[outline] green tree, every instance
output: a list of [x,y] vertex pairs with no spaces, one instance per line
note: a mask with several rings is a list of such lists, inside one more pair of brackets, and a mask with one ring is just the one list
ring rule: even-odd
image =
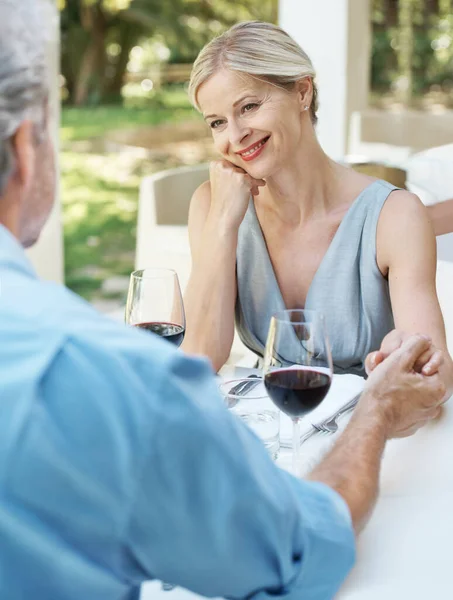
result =
[[372,0],[373,49],[372,56],[372,89],[379,92],[396,91],[401,102],[410,103],[414,98],[431,90],[433,86],[448,94],[453,90],[453,0]]
[[408,104],[412,98],[413,80],[412,75],[414,43],[414,14],[418,0],[399,0],[399,9],[398,13],[399,23],[399,31],[397,53],[399,72],[398,85],[397,89],[399,98],[403,103]]
[[[277,20],[278,0],[60,0],[62,12],[62,70],[66,80],[70,101],[77,105],[85,104],[90,101],[98,102],[119,97],[122,87],[131,49],[145,36],[150,37],[157,33],[164,36],[187,58],[192,58],[212,34],[213,30],[223,29],[238,21],[249,19]],[[199,31],[193,31],[187,23],[188,17],[195,17],[200,23]],[[107,48],[113,45],[119,50],[113,57],[108,55]]]

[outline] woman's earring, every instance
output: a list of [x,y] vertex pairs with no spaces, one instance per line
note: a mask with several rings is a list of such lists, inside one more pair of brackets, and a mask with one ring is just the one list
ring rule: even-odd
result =
[[309,106],[305,105],[304,107],[304,111],[307,111],[309,108]]

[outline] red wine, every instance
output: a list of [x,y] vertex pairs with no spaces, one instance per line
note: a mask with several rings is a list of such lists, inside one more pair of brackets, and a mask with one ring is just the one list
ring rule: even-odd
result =
[[170,323],[162,322],[145,322],[134,325],[137,327],[144,330],[152,332],[169,341],[175,345],[179,347],[184,338],[185,330],[183,326]]
[[265,375],[264,383],[269,395],[279,409],[290,417],[300,417],[310,412],[318,406],[325,397],[331,385],[331,378],[328,374],[314,370],[290,368],[273,371]]

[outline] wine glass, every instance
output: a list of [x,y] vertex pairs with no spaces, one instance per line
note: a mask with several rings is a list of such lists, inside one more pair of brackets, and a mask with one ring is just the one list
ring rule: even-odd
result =
[[177,273],[170,269],[147,268],[142,270],[134,271],[131,275],[125,315],[125,323],[155,333],[178,347],[184,339],[185,329],[185,316],[182,296]]
[[272,315],[265,351],[263,372],[265,385],[270,397],[280,410],[293,420],[293,472],[298,473],[300,448],[300,432],[299,419],[318,406],[328,393],[331,384],[333,368],[330,347],[326,331],[324,318],[318,311],[304,310],[284,310]]

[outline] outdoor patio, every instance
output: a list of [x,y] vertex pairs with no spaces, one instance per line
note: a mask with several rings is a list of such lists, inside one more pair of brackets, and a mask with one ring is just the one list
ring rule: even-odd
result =
[[[38,245],[29,253],[37,269],[44,278],[63,281],[77,292],[83,295],[102,311],[121,319],[131,269],[162,265],[176,269],[184,290],[190,271],[190,256],[187,231],[187,213],[191,193],[207,174],[206,163],[214,157],[209,131],[190,107],[185,92],[180,88],[163,88],[147,106],[122,109],[103,107],[92,109],[64,108],[59,138],[62,184],[53,215]],[[373,174],[397,167],[406,173],[406,187],[418,194],[427,205],[453,197],[452,171],[453,145],[445,145],[453,139],[453,111],[436,103],[424,110],[416,110],[395,103],[382,110],[370,106],[371,13],[375,6],[371,1],[355,0],[281,0],[279,4],[279,22],[307,51],[314,63],[321,92],[318,135],[323,147],[334,159],[355,164]],[[453,264],[453,234],[438,237],[439,259]],[[55,68],[54,110],[57,115],[60,101],[57,82],[57,41],[48,51]],[[439,272],[444,299],[450,286],[447,271]],[[245,356],[244,348],[238,343],[232,357],[235,361]],[[443,302],[444,311],[452,311],[451,297]],[[163,203],[166,207],[165,215],[158,209]],[[182,76],[187,77],[190,70],[185,69]]]
[[[132,96],[126,96],[125,107],[63,108],[60,141],[61,192],[53,215],[39,245],[30,253],[39,273],[46,278],[62,281],[91,301],[104,312],[115,310],[124,304],[128,275],[135,263],[143,264],[142,239],[136,240],[138,207],[150,202],[145,192],[140,198],[138,191],[143,178],[166,169],[193,166],[207,162],[214,156],[208,131],[190,106],[184,89],[165,86],[147,100],[141,99],[138,106]],[[370,95],[370,54],[373,43],[370,26],[371,18],[376,31],[376,9],[387,6],[383,0],[321,0],[315,4],[304,0],[281,0],[278,8],[280,24],[299,41],[313,59],[321,92],[318,134],[324,148],[333,158],[400,167],[408,172],[408,186],[428,204],[453,196],[450,168],[451,150],[444,149],[442,155],[424,154],[425,150],[450,143],[453,138],[453,113],[435,92],[424,95],[416,110],[383,95],[380,108],[376,108],[375,91]],[[133,51],[131,65],[136,71],[127,89],[134,95],[141,77],[156,77],[136,70],[145,68],[138,62],[142,52],[138,46]],[[443,260],[453,261],[453,235],[438,238],[439,257]],[[48,52],[55,66],[54,111],[57,115],[60,96],[57,82],[57,40]],[[186,257],[180,279],[186,281],[188,251],[185,234],[181,231],[178,254]],[[277,2],[261,4],[262,18],[276,13]],[[189,70],[185,68],[179,75],[186,78]],[[166,80],[159,75],[159,86]],[[160,245],[159,254],[166,254]]]
[[[141,600],[198,600],[247,588],[247,598],[295,597],[293,589],[309,589],[309,597],[328,600],[329,572],[345,561],[345,573],[334,590],[340,600],[416,600],[450,597],[451,503],[453,499],[451,375],[434,288],[434,242],[424,207],[395,186],[417,194],[425,206],[453,204],[453,78],[453,0],[228,0],[148,2],[140,0],[61,1],[48,53],[53,79],[51,109],[60,183],[53,212],[38,244],[27,252],[40,278],[64,284],[107,317],[101,319],[86,302],[45,325],[29,343],[28,338],[43,315],[55,316],[45,296],[36,318],[21,328],[30,308],[28,297],[10,334],[12,385],[7,378],[5,413],[18,432],[7,452],[26,449],[5,467],[5,538],[30,567],[30,582],[64,566],[66,589],[116,590],[124,598],[134,587]],[[249,118],[247,106],[260,108],[259,100],[235,99],[236,79],[223,70],[213,94],[226,108],[209,110],[212,130],[188,102],[187,85],[193,59],[208,40],[237,21],[257,19],[279,23],[313,59],[320,104],[316,134],[325,153],[341,165],[392,184],[367,180],[329,161],[316,143],[311,81],[302,70],[307,101],[292,91],[283,98],[269,129]],[[446,329],[447,349],[453,356],[453,232],[437,236],[436,290]],[[210,177],[210,161],[218,159],[211,138],[222,119],[229,136],[221,152],[235,164],[214,165],[205,214],[191,235],[196,267],[188,288],[192,265],[187,224],[192,193]],[[244,306],[271,332],[259,350],[233,336],[233,312],[247,322]],[[5,315],[13,314],[24,280],[40,287],[27,270],[5,262],[5,273],[13,272]],[[398,219],[387,217],[393,236],[377,233],[381,208],[402,197],[415,211]],[[395,327],[404,340],[378,356],[380,339]],[[38,442],[47,451],[33,463],[34,443],[41,420],[51,433]],[[53,326],[58,334],[44,370],[38,362]],[[318,257],[309,285],[291,288],[311,270],[298,257]],[[332,260],[316,295],[310,292],[325,256]],[[246,398],[258,403],[241,414],[238,404],[259,384],[265,392]],[[231,218],[231,185],[236,185],[243,212]],[[79,514],[83,517],[80,537],[64,536]],[[175,270],[147,278],[131,271],[149,268]],[[200,362],[166,344],[187,344],[182,350],[209,358]],[[39,487],[44,509],[35,513],[31,496]],[[252,83],[270,97],[282,94],[261,81]],[[21,393],[33,411],[14,414]],[[341,543],[346,531],[351,558],[348,570]],[[236,118],[242,141],[233,150],[232,132]],[[258,332],[243,327],[242,339],[258,339]],[[19,524],[26,543],[20,545],[11,525]],[[36,365],[36,379],[24,379],[24,370]],[[18,193],[4,196],[14,204],[26,186],[22,181]],[[286,276],[275,268],[270,240]],[[357,232],[343,227],[352,212]],[[28,358],[15,371],[15,352]],[[241,246],[241,240],[259,239],[262,245]],[[259,299],[246,298],[244,281]],[[265,217],[276,230],[266,238]],[[246,419],[258,415],[262,431]],[[22,467],[26,493],[18,493]],[[369,369],[364,357],[374,354],[376,362]],[[18,201],[17,224],[26,212]],[[15,569],[15,553],[4,561]],[[265,192],[253,203],[257,185]],[[265,255],[267,270],[256,266]],[[16,5],[7,5],[14,22]],[[154,302],[165,307],[157,317]],[[278,578],[266,580],[272,567]],[[264,286],[274,276],[275,288]]]

